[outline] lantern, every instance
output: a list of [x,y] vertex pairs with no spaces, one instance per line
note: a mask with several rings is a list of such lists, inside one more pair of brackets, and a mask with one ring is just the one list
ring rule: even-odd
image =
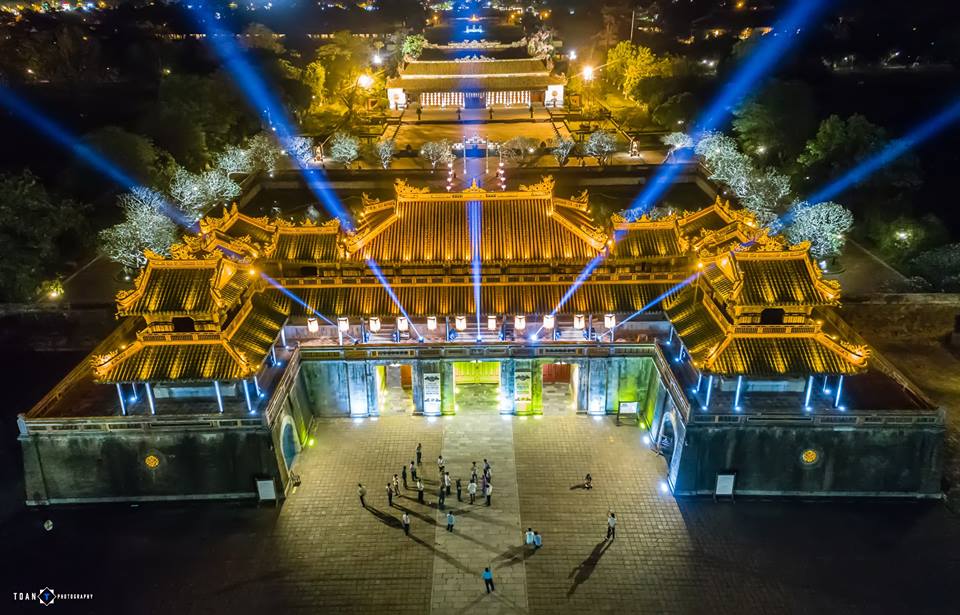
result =
[[350,327],[348,317],[338,317],[338,327],[339,331],[344,332],[348,332]]
[[614,314],[605,314],[604,319],[604,326],[608,329],[613,329],[616,325],[616,318]]
[[583,330],[585,327],[585,316],[582,314],[576,314],[574,317],[574,328],[578,330]]
[[319,329],[318,319],[314,317],[308,317],[307,322],[307,328],[310,333],[317,333]]
[[464,331],[466,328],[466,317],[461,315],[455,317],[455,327],[457,331]]
[[437,326],[437,316],[427,316],[427,329],[431,331],[436,330]]
[[524,330],[526,326],[525,315],[515,315],[514,328],[519,331]]
[[495,331],[497,328],[497,318],[493,315],[489,315],[487,321],[487,327],[489,331]]
[[555,315],[545,315],[543,321],[543,328],[547,330],[552,330],[555,325]]
[[406,317],[401,316],[397,318],[397,329],[402,332],[405,332],[409,330],[409,323]]
[[381,322],[379,317],[371,317],[369,320],[369,328],[371,332],[376,333],[380,331],[381,327]]

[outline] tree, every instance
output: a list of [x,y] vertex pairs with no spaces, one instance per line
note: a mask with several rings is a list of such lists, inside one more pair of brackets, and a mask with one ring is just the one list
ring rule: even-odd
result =
[[303,168],[313,164],[315,156],[313,144],[312,140],[306,137],[297,136],[286,139],[283,143],[283,151],[294,163],[298,167]]
[[957,292],[960,288],[960,243],[952,243],[922,253],[911,262],[911,268],[917,274],[939,289],[949,292]]
[[261,132],[246,141],[245,146],[248,151],[249,160],[252,166],[250,172],[265,171],[272,175],[276,170],[278,161],[282,155],[281,151],[272,135],[265,132]]
[[285,52],[284,46],[280,43],[278,35],[270,29],[264,25],[259,23],[252,23],[246,27],[240,37],[243,44],[250,49],[260,49],[274,54],[279,55]]
[[765,226],[769,225],[775,221],[779,213],[786,206],[791,193],[789,177],[780,174],[771,169],[760,172],[755,170],[748,174],[745,187],[742,194],[738,194],[742,205],[753,213],[759,223]]
[[614,135],[601,129],[590,134],[586,143],[585,150],[587,154],[597,159],[598,164],[602,167],[606,165],[610,157],[616,150],[616,139]]
[[853,216],[851,212],[839,204],[830,201],[813,204],[802,202],[795,204],[791,210],[785,231],[788,238],[794,244],[806,241],[811,242],[810,253],[817,260],[833,257],[841,251],[846,241],[846,234],[853,225]]
[[736,143],[732,138],[717,132],[711,132],[703,135],[694,147],[696,154],[701,157],[711,179],[715,180],[727,185],[738,196],[746,193],[749,178],[753,171],[751,162],[748,157],[741,153]]
[[[863,160],[887,146],[888,142],[885,130],[869,121],[862,115],[855,114],[845,120],[834,114],[822,121],[816,134],[806,145],[798,160],[804,176],[811,178],[806,182],[812,186],[820,186],[833,179],[840,177]],[[865,187],[875,189],[909,190],[919,186],[921,180],[916,156],[907,153],[861,182]]]
[[131,192],[122,194],[117,199],[125,215],[124,221],[100,232],[100,250],[105,256],[131,270],[143,267],[147,261],[143,250],[149,250],[160,255],[169,256],[171,246],[178,238],[178,227],[165,212],[169,205],[161,194],[144,188],[135,188]]
[[671,132],[661,138],[662,142],[670,147],[668,154],[668,156],[679,150],[693,147],[693,139],[689,134],[682,132]]
[[509,164],[521,165],[530,162],[537,149],[537,144],[535,140],[531,138],[522,136],[518,136],[510,139],[500,145],[500,151],[502,159]]
[[401,47],[403,56],[405,61],[415,60],[419,58],[427,42],[426,38],[421,34],[413,34],[405,37]]
[[43,279],[51,277],[64,256],[74,256],[70,249],[81,243],[85,226],[84,212],[86,208],[71,200],[58,198],[50,194],[31,172],[25,171],[20,173],[0,175],[0,301],[7,302],[30,300]]
[[326,71],[323,64],[318,60],[314,60],[305,67],[303,74],[303,83],[309,88],[311,95],[311,101],[308,111],[312,113],[319,112],[323,106],[326,99],[325,89],[326,81]]
[[[116,126],[107,126],[85,135],[84,139],[88,145],[109,160],[117,161],[124,172],[140,185],[160,185],[173,172],[174,162],[166,152],[156,147],[150,139]],[[90,175],[84,166],[74,171],[85,176]],[[78,161],[77,165],[86,164]]]
[[228,175],[235,174],[245,174],[253,172],[255,165],[250,149],[240,146],[228,146],[225,150],[220,153],[216,159],[215,163],[215,167]]
[[683,93],[674,95],[669,98],[654,111],[653,116],[654,121],[658,124],[669,130],[688,125],[695,115],[698,109],[698,105],[693,95],[687,91]]
[[386,169],[390,167],[392,161],[395,148],[395,141],[392,139],[384,139],[376,143],[376,154],[381,164],[382,168]]
[[551,28],[539,28],[533,35],[528,37],[527,49],[529,54],[534,57],[544,59],[548,57],[553,53],[554,47],[553,38],[554,40],[554,32]]
[[445,164],[454,160],[454,157],[450,143],[446,139],[438,141],[426,142],[421,148],[420,155],[431,164],[431,167],[435,169],[439,164]]
[[603,73],[604,77],[613,85],[619,89],[623,90],[623,81],[626,71],[636,54],[636,49],[634,45],[628,41],[621,41],[607,51],[605,67]]
[[181,210],[193,221],[197,220],[214,206],[224,204],[240,195],[241,189],[237,183],[231,180],[226,172],[218,168],[198,174],[194,174],[182,168],[178,168],[170,182],[169,193],[172,199],[179,205]]
[[332,159],[345,165],[348,166],[359,157],[360,149],[359,139],[345,132],[337,132],[331,137],[330,154]]
[[576,144],[573,140],[562,138],[560,138],[557,142],[556,146],[551,150],[558,163],[562,168],[568,161],[570,155]]
[[733,129],[744,151],[775,162],[779,166],[793,163],[816,128],[816,114],[814,98],[810,87],[800,82],[773,81],[755,98],[745,103],[734,111]]
[[618,13],[623,8],[609,5],[604,5],[601,10],[602,20],[602,27],[593,37],[595,44],[603,50],[607,50],[617,43],[619,37],[620,21],[622,16]]

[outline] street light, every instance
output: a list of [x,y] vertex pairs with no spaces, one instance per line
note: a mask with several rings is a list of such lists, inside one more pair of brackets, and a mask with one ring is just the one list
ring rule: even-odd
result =
[[585,81],[592,81],[594,76],[594,68],[590,66],[585,66],[582,70],[582,76]]
[[373,77],[367,74],[363,74],[358,77],[357,82],[358,86],[364,89],[370,89],[374,82]]
[[374,65],[379,66],[382,64],[382,58],[379,54],[375,54],[372,59],[372,61]]
[[570,50],[569,54],[569,59],[572,60],[576,60],[577,58],[577,54],[575,50]]

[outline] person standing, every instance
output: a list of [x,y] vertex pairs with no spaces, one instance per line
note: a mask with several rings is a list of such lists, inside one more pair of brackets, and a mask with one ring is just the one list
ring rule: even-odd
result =
[[418,476],[416,467],[413,460],[410,463],[410,471],[411,479],[414,480],[418,480]]
[[409,536],[410,524],[410,518],[407,512],[404,512],[401,519],[405,535]]
[[420,121],[422,116],[422,109],[419,105],[416,109],[416,113],[417,115],[418,121]]
[[451,495],[451,488],[452,482],[448,472],[444,472],[443,477],[443,483],[445,487],[446,491],[446,495]]
[[528,528],[525,534],[524,543],[528,546],[532,546],[534,543],[534,538],[535,534],[532,528]]
[[392,507],[393,492],[391,484],[388,482],[386,485],[386,490],[388,501],[388,506]]
[[485,494],[486,491],[487,481],[488,483],[486,473],[484,473],[481,479],[480,489],[481,495]]
[[482,577],[484,581],[486,592],[489,593],[495,590],[492,573],[489,567],[487,567],[482,574]]
[[407,467],[405,464],[402,468],[402,474],[401,472],[404,489],[408,489],[407,471]]
[[607,532],[605,540],[611,540],[615,539],[616,528],[617,520],[615,513],[611,510],[607,519]]
[[445,491],[443,486],[441,485],[438,490],[438,507],[441,511],[445,509]]
[[418,467],[421,465],[422,457],[422,444],[420,443],[419,442],[416,448],[416,463]]
[[418,477],[417,481],[418,501],[420,504],[424,504],[424,487],[422,482]]
[[437,464],[439,473],[439,477],[442,483],[445,467],[445,463],[442,454],[438,456]]
[[366,508],[365,500],[366,490],[364,486],[360,483],[358,483],[358,489],[357,491],[362,508]]
[[447,522],[446,530],[449,532],[453,532],[454,527],[455,519],[453,512],[449,511],[446,518]]
[[393,484],[394,494],[398,496],[400,495],[399,479],[397,474],[394,474],[393,480]]
[[491,466],[487,459],[484,459],[484,469],[483,467],[484,474],[488,474],[491,470]]
[[472,464],[471,473],[471,478],[474,483],[475,483],[479,476],[479,472],[477,466],[477,462],[473,460]]
[[489,108],[489,119],[492,120],[493,120],[494,114],[493,107]]
[[457,107],[457,118],[459,122],[462,118],[462,115],[460,107]]
[[488,481],[486,487],[485,491],[486,501],[486,505],[489,506],[491,505],[492,488],[492,484]]
[[462,489],[461,478],[457,478],[456,480],[456,484],[457,498],[458,502],[462,502]]
[[477,484],[475,480],[471,480],[468,486],[468,492],[471,505],[474,504],[477,491]]
[[534,550],[538,550],[542,545],[542,537],[538,532],[534,532]]

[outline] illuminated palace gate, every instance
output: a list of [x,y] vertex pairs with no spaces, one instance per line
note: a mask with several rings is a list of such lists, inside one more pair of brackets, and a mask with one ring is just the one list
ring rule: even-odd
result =
[[411,413],[429,416],[454,414],[464,411],[487,411],[491,414],[547,414],[574,413],[613,414],[626,407],[637,413],[644,424],[651,425],[666,401],[653,356],[656,350],[653,346],[630,347],[637,356],[587,356],[584,348],[578,350],[563,346],[546,346],[533,349],[510,345],[499,347],[476,348],[456,346],[382,353],[393,356],[388,359],[339,359],[338,352],[307,346],[301,348],[300,383],[301,402],[306,404],[312,415],[362,417],[385,414]]

